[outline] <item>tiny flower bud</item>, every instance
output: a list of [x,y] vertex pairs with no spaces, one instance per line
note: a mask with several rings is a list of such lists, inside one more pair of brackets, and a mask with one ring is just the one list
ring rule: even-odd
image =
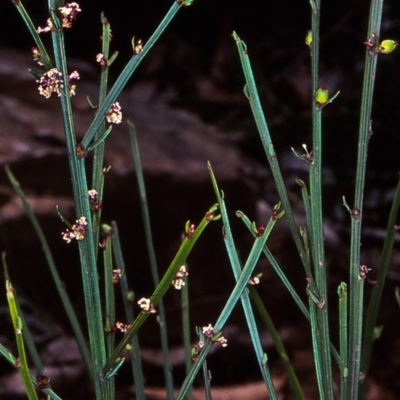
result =
[[185,234],[188,239],[190,239],[192,238],[194,233],[195,233],[196,227],[195,225],[190,223],[190,221],[187,221],[185,225]]
[[83,158],[87,156],[86,150],[85,150],[84,146],[80,143],[79,142],[76,146],[75,151],[77,157],[79,158]]
[[371,269],[369,268],[365,265],[361,265],[359,271],[359,279],[360,281],[364,281],[366,278],[368,273]]
[[122,275],[122,273],[121,269],[117,269],[113,270],[113,277],[112,279],[114,284],[118,283],[119,282]]
[[134,52],[136,55],[143,51],[143,43],[141,39],[140,38],[135,46],[134,44]]
[[305,41],[306,45],[310,47],[311,49],[312,41],[312,32],[310,29],[307,33],[306,38],[305,36]]
[[41,55],[40,50],[36,47],[32,47],[32,52],[33,60],[39,64],[37,65],[43,66],[44,64]]
[[45,389],[47,388],[49,383],[50,383],[50,378],[44,375],[38,375],[36,378],[37,384],[40,389]]
[[379,52],[384,54],[388,54],[395,50],[398,45],[397,41],[391,40],[387,39],[389,40],[383,40],[379,46]]
[[328,100],[329,96],[329,93],[326,87],[324,86],[323,86],[319,88],[315,94],[315,99],[317,103],[317,104],[321,105],[325,104]]
[[99,53],[98,55],[97,53],[96,60],[99,64],[100,63],[101,66],[105,66],[107,65],[107,61],[103,54],[101,53]]

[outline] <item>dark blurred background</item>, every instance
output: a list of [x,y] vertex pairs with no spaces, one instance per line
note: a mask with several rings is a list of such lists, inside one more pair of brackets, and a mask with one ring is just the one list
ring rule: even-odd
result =
[[[245,136],[243,145],[256,156],[261,156],[259,142],[254,143],[254,125],[249,115],[248,106],[242,94],[243,80],[234,43],[230,35],[234,29],[247,44],[268,121],[276,146],[286,149],[310,141],[309,101],[309,50],[304,44],[304,37],[310,26],[310,7],[308,1],[295,1],[267,2],[259,0],[241,1],[227,1],[198,0],[180,12],[134,76],[131,83],[145,79],[156,80],[161,91],[173,87],[178,94],[174,101],[196,111],[205,119],[228,129],[232,126],[244,128]],[[356,0],[350,3],[346,1],[322,2],[321,19],[321,52],[320,83],[328,88],[333,95],[338,89],[342,92],[335,104],[325,110],[324,131],[326,166],[335,165],[345,176],[352,176],[360,102],[362,75],[369,7],[365,1]],[[93,2],[83,0],[80,4],[83,11],[77,20],[74,28],[67,33],[68,54],[93,62],[100,49],[101,26],[99,14],[103,10],[110,23],[113,36],[112,51],[118,50],[120,54],[111,73],[118,73],[132,54],[131,37],[146,41],[170,7],[171,2],[166,0],[148,2],[132,1],[113,2],[104,0]],[[397,131],[399,114],[396,109],[399,99],[399,51],[380,58],[377,79],[373,124],[374,135],[370,148],[372,170],[390,170],[396,167],[400,149]],[[0,44],[29,49],[32,43],[11,1],[1,0],[0,31]],[[381,38],[399,38],[400,24],[400,4],[395,1],[385,1]],[[36,26],[44,26],[47,2],[23,1]]]

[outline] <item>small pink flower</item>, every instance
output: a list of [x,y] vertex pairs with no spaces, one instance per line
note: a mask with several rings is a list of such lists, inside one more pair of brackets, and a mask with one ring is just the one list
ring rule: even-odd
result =
[[[40,94],[47,98],[49,98],[53,93],[57,93],[58,96],[61,96],[63,87],[62,74],[57,68],[53,68],[43,74],[40,79],[36,81],[39,85],[38,89]],[[75,95],[75,91],[76,85],[71,84],[72,81],[79,79],[79,72],[75,71],[69,75],[68,80],[70,84],[69,88],[69,92],[70,96]]]
[[111,107],[109,111],[107,112],[106,116],[107,122],[111,123],[118,124],[122,122],[122,116],[121,107],[119,103],[120,102],[115,102]]
[[116,322],[112,329],[114,331],[119,331],[123,333],[126,333],[127,331],[131,326],[131,324],[125,324],[121,322]]
[[226,347],[228,346],[227,341],[227,340],[224,336],[220,336],[215,342],[219,343],[219,345],[220,343],[222,347]]
[[212,325],[210,324],[207,326],[202,327],[202,332],[206,338],[211,339],[214,333],[214,329]]
[[96,62],[100,63],[101,66],[105,66],[107,65],[107,61],[103,54],[102,53],[98,53],[100,54],[97,54],[96,58]]
[[62,231],[63,240],[64,240],[68,243],[70,243],[72,239],[81,240],[85,238],[87,230],[86,226],[87,224],[86,217],[83,216],[76,220],[76,221],[74,225],[72,225],[71,230],[67,229],[63,233]]
[[78,14],[81,10],[78,3],[74,2],[70,3],[65,3],[63,7],[59,7],[60,14],[62,15],[62,26],[65,28],[70,28],[72,27],[72,23],[76,18]]
[[40,79],[36,81],[39,85],[39,93],[48,99],[52,93],[57,93],[61,97],[61,90],[63,86],[62,81],[62,74],[57,68],[53,68],[43,74]]

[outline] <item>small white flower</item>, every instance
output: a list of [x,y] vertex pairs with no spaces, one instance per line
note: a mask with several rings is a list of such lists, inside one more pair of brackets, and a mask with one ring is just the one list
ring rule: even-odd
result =
[[109,111],[107,112],[106,116],[107,122],[111,123],[118,124],[122,122],[122,116],[121,107],[119,103],[120,102],[115,102],[111,107]]
[[156,310],[153,304],[149,298],[144,298],[143,296],[138,302],[139,305],[142,310],[149,313],[156,313]]

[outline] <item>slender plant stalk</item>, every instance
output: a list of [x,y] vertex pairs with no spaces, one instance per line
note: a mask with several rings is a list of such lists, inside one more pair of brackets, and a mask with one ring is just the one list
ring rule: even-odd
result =
[[[229,297],[214,326],[214,332],[221,332],[225,324],[232,312],[242,294],[246,288],[259,258],[266,241],[276,222],[276,220],[271,218],[262,235],[257,237],[256,238],[247,260],[241,273],[237,280],[234,288]],[[178,394],[176,400],[183,400],[187,392],[191,386],[209,352],[213,346],[213,342],[210,340],[205,342],[205,344],[201,351],[190,372],[186,377]],[[271,399],[277,399],[272,381],[267,382],[273,389],[270,394]],[[267,364],[267,357],[263,354],[262,362],[265,369],[268,369]],[[270,376],[268,370],[266,375]]]
[[[103,254],[104,264],[105,308],[105,322],[106,342],[106,348],[107,356],[111,355],[114,349],[115,343],[115,334],[113,328],[115,325],[115,299],[113,275],[112,250],[112,239],[109,235],[106,240],[106,246]],[[115,399],[115,382],[113,378],[107,388],[108,392],[107,396],[111,399]]]
[[283,343],[267,310],[264,305],[260,296],[257,291],[254,287],[250,286],[249,289],[251,298],[263,322],[273,341],[289,380],[289,384],[293,392],[295,399],[300,400],[305,400],[305,397],[298,379]]
[[88,188],[85,169],[84,158],[78,156],[76,152],[76,138],[71,103],[69,93],[68,71],[66,60],[64,37],[60,19],[56,14],[57,2],[53,0],[49,0],[49,10],[55,27],[52,33],[53,46],[56,67],[62,74],[64,91],[60,97],[70,170],[73,187],[73,193],[77,217],[86,217],[87,223],[87,230],[86,237],[79,241],[79,247],[86,312],[92,361],[92,368],[96,399],[100,400],[107,399],[108,387],[109,383],[98,378],[102,366],[106,361],[106,356],[99,285],[97,273],[96,252],[94,247],[90,205],[88,197]]
[[[232,292],[214,326],[214,332],[221,332],[226,322],[233,310],[236,304],[243,294],[248,296],[248,292],[246,288],[269,235],[278,218],[282,216],[278,211],[278,205],[276,208],[276,215],[272,216],[263,233],[257,236],[243,269],[240,274],[236,277],[236,266],[232,268],[234,272],[236,280],[236,284]],[[234,245],[229,222],[224,202],[223,196],[219,190],[210,163],[209,168],[216,196],[220,206],[224,224],[224,239],[227,243],[226,246],[231,263],[237,263],[240,270],[240,264],[238,259],[236,262],[237,254],[236,249]],[[262,354],[260,359],[259,348],[259,338],[257,338],[257,333],[251,322],[252,311],[243,306],[249,327],[249,331],[251,335],[257,358],[257,361],[261,363],[262,373],[267,385],[271,399],[277,399],[276,394],[267,363],[267,358],[266,354]],[[201,350],[190,372],[186,377],[179,392],[176,400],[182,400],[191,386],[204,361],[212,347],[213,343],[210,339]]]
[[[129,289],[124,259],[123,259],[117,223],[114,221],[112,224],[112,233],[113,249],[116,267],[119,269],[120,277],[120,284],[124,306],[127,323],[131,324],[134,319],[133,305],[134,297],[134,293]],[[145,400],[146,396],[145,396],[142,364],[140,354],[140,349],[138,335],[135,335],[131,341],[133,356],[131,360],[136,399],[139,400]]]
[[293,236],[298,252],[303,264],[306,265],[307,259],[304,255],[304,251],[302,243],[291,208],[290,203],[273,144],[271,137],[261,104],[247,51],[247,47],[237,34],[233,32],[233,37],[236,43],[246,83],[244,90],[246,96],[249,101],[256,124],[259,132],[260,138],[272,172],[279,196]]
[[102,105],[100,107],[93,121],[83,139],[82,142],[83,147],[86,148],[90,145],[95,135],[103,121],[104,117],[123,89],[126,85],[135,70],[146,55],[175,16],[181,7],[182,6],[187,6],[193,3],[194,0],[182,0],[182,1],[174,3],[151,37],[138,54],[134,54],[110,90]]
[[[261,373],[266,384],[271,398],[276,396],[273,384],[266,367],[266,363],[263,362],[264,354],[261,343],[249,295],[249,290],[245,290],[240,298],[248,327],[250,335]],[[238,281],[242,271],[241,264],[237,252],[226,207],[224,198],[218,187],[217,182],[210,164],[209,163],[209,168],[212,182],[214,187],[215,194],[219,205],[224,226],[224,241],[229,258],[232,270],[236,281]],[[279,207],[275,207],[271,218],[279,219],[283,216],[284,212],[278,212]],[[262,230],[256,234],[261,235]]]
[[323,382],[324,380],[322,363],[321,362],[320,345],[318,337],[318,326],[317,313],[316,309],[317,307],[311,295],[309,293],[310,322],[312,337],[312,344],[314,359],[316,370],[316,376],[320,395],[320,399],[325,399],[324,390],[324,386]]
[[[109,52],[111,32],[110,25],[102,12],[101,16],[101,20],[103,28],[102,33],[102,54],[106,60],[105,65],[102,65],[101,70],[99,97],[98,103],[100,107],[103,103],[107,94],[109,65]],[[105,143],[103,140],[93,151],[92,189],[96,190],[97,194],[97,199],[98,204],[102,204],[104,184],[104,177],[105,173],[104,160]],[[98,246],[100,230],[100,224],[102,212],[102,206],[95,210],[97,211],[92,213],[93,235],[93,240],[96,254],[98,250]],[[93,140],[98,141],[106,130],[106,126],[104,118],[98,129]]]
[[[159,278],[158,269],[151,229],[150,218],[146,191],[143,173],[141,165],[139,146],[138,144],[136,132],[133,124],[128,121],[128,123],[130,134],[132,151],[135,167],[139,190],[141,208],[144,225],[147,249],[148,251],[153,282],[155,287],[159,284]],[[170,363],[169,356],[167,329],[167,325],[163,301],[161,300],[159,304],[159,322],[163,360],[164,374],[166,385],[167,398],[172,400],[174,396],[173,388],[172,367]]]
[[14,329],[18,352],[19,357],[18,362],[18,368],[24,388],[29,400],[39,400],[33,383],[31,379],[29,368],[26,355],[23,334],[25,327],[23,326],[22,319],[19,313],[19,308],[14,294],[15,292],[9,277],[8,272],[5,253],[2,253],[2,261],[6,284],[6,291],[9,310]]
[[[307,319],[309,320],[309,314],[308,310],[306,306],[290,282],[272,254],[266,245],[263,251],[268,260],[275,271],[296,303],[296,304]],[[248,230],[252,233],[253,237],[257,236],[256,235],[253,229],[252,224],[248,217],[241,211],[237,211],[236,214],[239,218],[241,218]]]
[[113,351],[114,347],[114,343],[115,335],[112,328],[115,324],[115,304],[114,281],[113,267],[112,256],[113,253],[112,248],[112,237],[107,237],[106,243],[104,251],[104,274],[105,296],[105,330],[107,333],[107,355],[111,355]]
[[348,350],[348,315],[347,284],[343,282],[339,286],[338,290],[339,302],[339,331],[340,353],[340,381],[341,389],[340,387],[341,400],[345,400],[347,395],[347,380],[348,370],[347,366],[348,356],[347,352]]
[[205,396],[206,400],[212,400],[211,389],[211,374],[209,370],[208,370],[206,358],[203,363],[203,378],[204,382]]
[[[217,210],[217,206],[213,205],[207,212],[205,216],[193,232],[185,237],[177,253],[160,282],[149,299],[152,305],[156,307],[170,287],[173,280],[181,265],[185,264],[188,257],[195,244],[209,223],[209,222],[219,218],[219,216],[215,214]],[[104,378],[110,375],[117,365],[119,364],[120,356],[126,347],[130,342],[133,336],[136,335],[139,329],[151,314],[146,311],[142,311],[136,318],[111,356],[103,367],[101,374]]]
[[6,166],[5,169],[7,176],[14,190],[21,200],[28,217],[39,239],[55,285],[63,305],[65,311],[69,320],[81,354],[87,370],[90,374],[92,367],[90,355],[86,340],[79,322],[63,282],[62,282],[59,274],[47,240],[33,211],[19,183],[8,166]]
[[383,0],[371,0],[367,41],[370,41],[373,47],[373,51],[367,46],[365,61],[364,75],[359,130],[356,178],[354,205],[351,211],[351,235],[349,277],[349,335],[348,366],[349,370],[347,400],[353,400],[358,398],[362,341],[363,287],[360,283],[360,250],[364,192],[368,143],[371,132],[371,116],[374,86],[376,78],[377,52],[376,53],[377,42],[380,32],[383,4]]
[[327,280],[325,254],[324,249],[324,234],[322,210],[322,107],[317,107],[314,96],[318,89],[319,45],[319,33],[321,1],[315,0],[311,5],[311,18],[312,32],[311,55],[311,78],[312,84],[311,90],[312,100],[311,104],[312,108],[312,137],[313,141],[312,154],[312,160],[310,164],[310,195],[311,227],[309,227],[312,233],[310,238],[311,244],[313,267],[315,282],[321,301],[320,306],[315,307],[318,329],[313,329],[313,345],[318,347],[314,351],[315,356],[320,359],[318,362],[321,368],[322,380],[320,383],[320,395],[321,399],[333,400],[334,396],[331,360],[331,355],[329,349],[330,338],[329,335],[328,312]]
[[[379,264],[378,276],[375,284],[373,287],[368,309],[365,325],[361,364],[361,372],[365,378],[369,367],[374,337],[374,329],[376,324],[377,316],[380,304],[391,256],[395,238],[398,231],[396,225],[396,219],[399,211],[400,203],[400,180],[399,180],[392,205],[386,231],[385,239]],[[361,390],[363,387],[364,379],[361,383]]]
[[[181,296],[182,318],[182,324],[183,342],[185,354],[185,364],[186,374],[189,373],[192,365],[191,352],[190,322],[189,297],[189,281],[186,275],[182,278],[184,284],[181,290]],[[186,400],[193,400],[193,391],[191,386],[187,393]]]
[[[18,370],[18,366],[19,362],[17,358],[11,353],[1,344],[0,345],[0,353],[12,366]],[[54,392],[51,389],[45,388],[41,390],[53,400],[61,400],[61,398]],[[36,377],[34,374],[30,372],[30,378],[32,382],[36,387],[38,384]]]
[[22,1],[13,1],[13,3],[16,7],[22,18],[32,37],[36,45],[39,50],[41,58],[46,69],[46,70],[50,70],[52,67],[52,63],[47,51],[29,15],[23,5]]

